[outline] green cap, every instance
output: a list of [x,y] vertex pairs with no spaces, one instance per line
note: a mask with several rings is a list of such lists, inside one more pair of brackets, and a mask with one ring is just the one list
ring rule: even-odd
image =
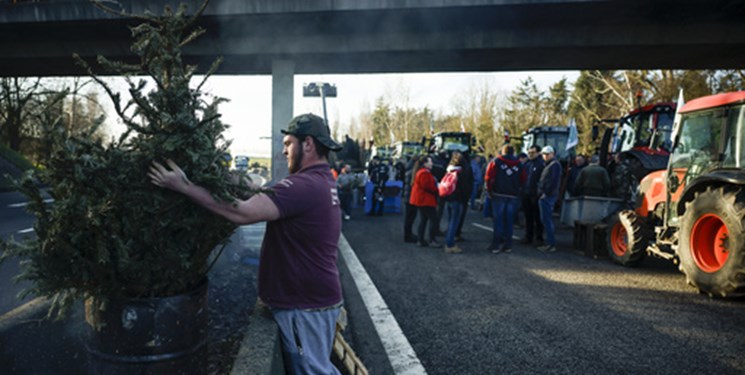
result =
[[296,136],[311,136],[333,151],[338,151],[343,148],[331,138],[329,129],[322,117],[309,113],[297,116],[291,120],[286,130],[280,130],[284,134],[288,134]]

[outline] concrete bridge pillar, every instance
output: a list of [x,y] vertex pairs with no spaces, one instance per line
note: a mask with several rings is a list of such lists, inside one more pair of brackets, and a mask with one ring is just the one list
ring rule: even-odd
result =
[[273,181],[278,181],[288,175],[288,170],[286,158],[283,154],[283,135],[280,130],[285,129],[293,116],[293,106],[294,94],[293,90],[295,65],[294,61],[288,60],[274,60],[272,63],[272,144],[271,177]]

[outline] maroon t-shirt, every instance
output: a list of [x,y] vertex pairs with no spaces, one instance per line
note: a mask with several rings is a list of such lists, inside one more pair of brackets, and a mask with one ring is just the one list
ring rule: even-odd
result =
[[303,309],[325,307],[339,303],[342,299],[339,273],[336,265],[341,224],[340,208],[335,183],[327,163],[306,167],[273,185],[274,193],[269,195],[279,211],[280,218],[267,223],[266,230],[262,244],[259,269],[258,286],[259,295],[263,301],[273,308],[299,308]]

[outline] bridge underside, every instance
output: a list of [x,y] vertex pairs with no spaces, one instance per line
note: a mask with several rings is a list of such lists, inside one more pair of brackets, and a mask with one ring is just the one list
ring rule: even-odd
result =
[[[212,14],[200,20],[207,33],[185,51],[186,59],[204,71],[217,56],[224,57],[219,74],[272,74],[272,60],[292,60],[297,74],[329,73],[427,72],[661,68],[694,69],[744,68],[745,64],[745,10],[738,1],[719,1],[635,2],[610,1],[504,2],[509,4],[423,8],[262,13]],[[135,21],[108,17],[94,20],[0,23],[0,76],[78,75],[84,74],[70,56],[75,53],[92,62],[98,54],[114,60],[131,61],[129,26]],[[57,5],[52,2],[32,6],[39,7],[88,7],[78,13],[101,12],[86,3]]]

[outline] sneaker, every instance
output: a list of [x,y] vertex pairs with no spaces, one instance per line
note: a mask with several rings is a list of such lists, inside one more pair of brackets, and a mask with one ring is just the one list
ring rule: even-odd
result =
[[506,253],[510,253],[512,250],[511,248],[507,247],[506,247],[502,249],[502,252]]
[[462,253],[462,249],[460,248],[456,245],[455,245],[451,247],[445,246],[445,252],[453,254]]
[[486,250],[490,252],[498,253],[500,248],[499,246],[494,244],[490,244],[487,248]]
[[502,251],[500,249],[496,248],[495,248],[491,250],[491,253],[494,254],[498,254]]
[[537,248],[539,251],[551,253],[556,251],[556,247],[551,245],[541,245],[543,246],[538,246]]
[[443,247],[440,243],[435,240],[433,240],[429,242],[429,246],[435,248],[441,248]]
[[350,220],[350,215],[344,215],[344,220]]

